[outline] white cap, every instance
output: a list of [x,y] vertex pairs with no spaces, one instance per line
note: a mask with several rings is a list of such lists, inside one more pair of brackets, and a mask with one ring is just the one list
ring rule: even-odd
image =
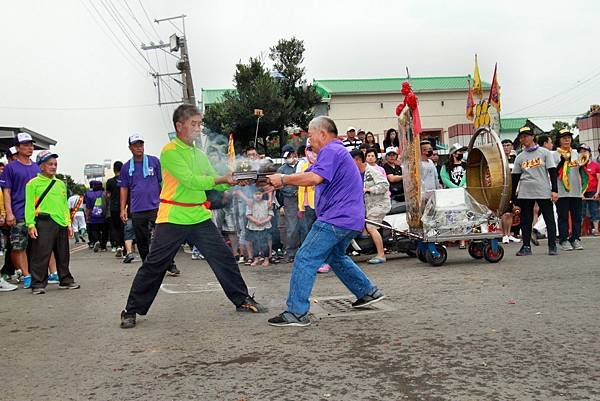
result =
[[17,143],[20,144],[29,142],[33,142],[33,139],[29,133],[21,132],[17,134]]
[[140,133],[136,133],[129,136],[129,145],[130,145],[136,142],[145,142],[143,135],[139,134]]
[[355,127],[354,127],[351,126],[347,128],[346,132],[353,131],[357,132],[356,131]]
[[467,150],[467,147],[459,144],[460,143],[454,143],[449,150],[449,155],[451,155],[456,152],[459,151],[463,151]]
[[396,153],[394,154],[398,154],[398,152],[397,147],[391,146],[386,148],[385,153],[386,155],[391,152]]

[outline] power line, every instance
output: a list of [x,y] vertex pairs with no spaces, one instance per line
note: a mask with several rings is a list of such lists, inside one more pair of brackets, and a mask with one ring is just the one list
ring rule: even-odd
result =
[[599,76],[600,76],[600,72],[597,72],[588,78],[578,82],[577,84],[571,87],[557,93],[556,94],[530,105],[506,114],[507,115],[515,114],[533,107],[547,102],[558,97],[575,89],[576,89]]
[[144,13],[149,24],[153,30],[158,40],[160,41],[160,36],[154,25],[151,20],[141,0],[138,0],[140,6]]
[[[147,78],[147,72],[143,64],[142,64],[134,57],[129,53],[125,47],[119,40],[118,36],[114,32],[103,16],[94,4],[92,0],[90,0],[90,4],[98,15],[108,30],[113,35],[114,39],[110,36],[102,29],[103,32],[121,53],[130,64],[139,72],[138,67],[141,68],[142,74]],[[84,6],[92,18],[101,29],[102,27],[98,22],[94,15],[85,3],[84,0],[80,0],[82,5]]]

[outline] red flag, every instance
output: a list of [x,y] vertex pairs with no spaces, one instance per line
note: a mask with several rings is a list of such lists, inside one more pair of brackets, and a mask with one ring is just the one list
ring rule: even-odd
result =
[[497,63],[496,63],[491,87],[489,97],[488,103],[489,103],[500,113],[501,106],[500,101],[500,86],[497,79]]
[[468,80],[468,92],[466,108],[466,117],[469,121],[473,121],[474,119],[474,109],[475,105],[473,97],[473,92],[471,87],[470,80]]

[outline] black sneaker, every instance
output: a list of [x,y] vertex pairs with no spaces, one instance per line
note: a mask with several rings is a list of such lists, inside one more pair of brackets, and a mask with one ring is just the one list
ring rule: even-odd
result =
[[170,265],[167,271],[167,275],[175,277],[180,275],[181,273],[179,269],[177,267],[175,263],[174,263]]
[[121,313],[121,320],[120,327],[124,329],[131,328],[135,327],[136,323],[136,314],[134,313],[127,313],[124,309]]
[[34,295],[38,295],[45,294],[46,292],[44,288],[33,288],[32,290],[32,294]]
[[530,241],[531,241],[532,244],[536,246],[539,246],[539,242],[537,238],[537,235],[533,232],[532,232]]
[[372,292],[364,296],[351,304],[353,308],[363,308],[367,307],[384,299],[385,297],[381,291],[375,288]]
[[136,257],[132,254],[134,253],[130,253],[126,255],[123,260],[123,263],[127,263],[128,264],[132,262],[135,258]]
[[529,246],[523,245],[520,249],[516,254],[516,256],[531,256],[532,254],[531,247]]
[[311,322],[307,314],[302,315],[298,315],[291,312],[286,311],[268,320],[268,324],[272,326],[281,327],[291,326],[292,327],[303,327],[310,326]]
[[269,311],[266,307],[255,301],[253,297],[249,296],[244,300],[244,302],[236,307],[236,310],[239,312],[261,313],[265,313]]
[[59,284],[58,288],[61,289],[66,289],[70,290],[75,289],[79,289],[80,287],[80,285],[79,284],[75,282],[70,282],[72,283],[60,284]]
[[558,255],[558,252],[556,247],[552,248],[549,248],[548,253],[548,255],[553,256],[554,256]]

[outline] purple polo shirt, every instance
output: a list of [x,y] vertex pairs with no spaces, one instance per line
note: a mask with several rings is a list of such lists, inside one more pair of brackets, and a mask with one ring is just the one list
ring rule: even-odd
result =
[[25,198],[25,186],[31,179],[37,176],[41,171],[38,165],[33,162],[29,165],[23,165],[19,160],[15,160],[7,164],[1,177],[0,178],[0,188],[11,188],[11,205],[14,216],[18,220],[24,220]]
[[341,228],[362,232],[365,224],[365,213],[363,189],[363,182],[359,170],[349,153],[340,140],[335,140],[328,144],[319,151],[316,163],[306,170],[318,175],[324,179],[322,183],[316,186],[315,193],[317,220],[325,222]]
[[129,188],[130,198],[130,212],[133,213],[158,209],[160,201],[160,196],[162,179],[160,162],[158,158],[148,155],[148,176],[144,178],[143,169],[143,162],[134,162],[134,170],[131,176],[129,174],[130,164],[133,160],[130,160],[124,164],[120,173],[120,187],[125,187]]

